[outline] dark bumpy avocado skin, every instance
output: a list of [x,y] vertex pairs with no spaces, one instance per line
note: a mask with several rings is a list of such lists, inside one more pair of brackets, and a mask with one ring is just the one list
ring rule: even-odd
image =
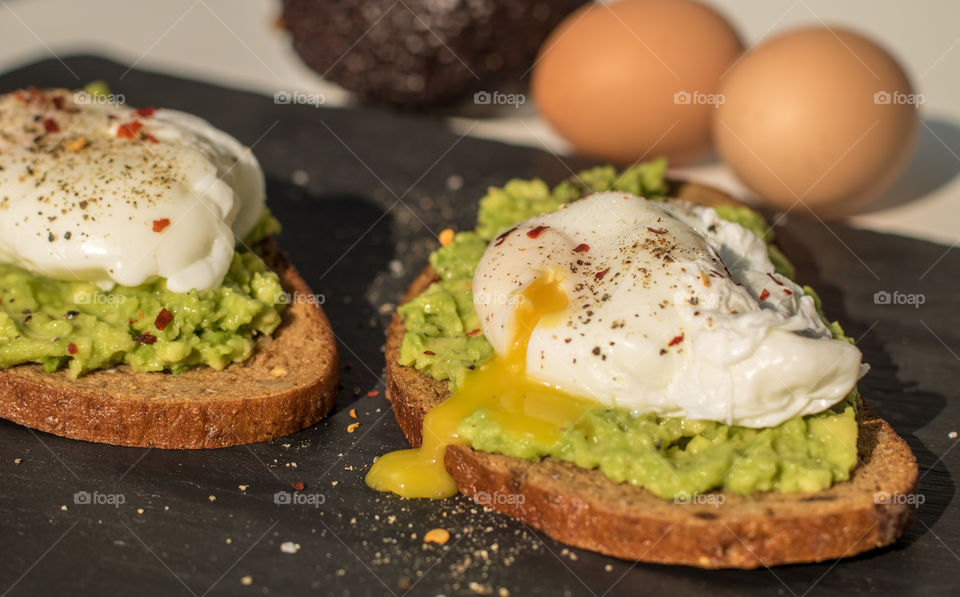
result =
[[426,0],[407,0],[401,3],[387,0],[283,0],[283,23],[292,35],[294,48],[308,66],[363,98],[408,108],[424,107],[452,102],[490,84],[523,74],[531,65],[542,42],[558,23],[585,0],[457,0],[449,3]]

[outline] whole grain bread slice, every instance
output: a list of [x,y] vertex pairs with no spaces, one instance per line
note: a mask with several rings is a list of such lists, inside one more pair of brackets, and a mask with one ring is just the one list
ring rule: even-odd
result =
[[[914,510],[910,499],[917,484],[917,463],[905,441],[867,407],[859,414],[859,461],[849,480],[817,493],[789,493],[767,492],[746,496],[724,491],[701,503],[676,503],[629,484],[614,482],[598,471],[547,458],[534,462],[478,451],[464,445],[448,446],[444,463],[464,495],[542,531],[560,542],[624,559],[707,568],[751,568],[839,559],[893,543],[913,522]],[[411,445],[420,446],[423,419],[428,411],[451,395],[446,381],[438,381],[413,368],[397,363],[405,330],[403,319],[396,314],[389,328],[386,346],[387,395],[399,424]],[[674,185],[673,195],[706,204],[733,201],[713,189],[692,184]],[[421,293],[435,280],[435,272],[428,266],[410,286],[405,301]]]
[[[18,424],[65,437],[117,445],[182,449],[213,448],[268,440],[296,432],[321,420],[334,405],[339,373],[337,345],[329,321],[316,301],[294,301],[285,309],[282,323],[271,336],[258,339],[252,358],[217,371],[205,366],[179,374],[135,372],[126,365],[92,372],[73,380],[63,371],[50,374],[37,365],[22,365],[0,372],[0,416]],[[286,292],[301,296],[312,295],[312,291],[272,240],[261,243],[256,249],[270,269],[277,273]]]

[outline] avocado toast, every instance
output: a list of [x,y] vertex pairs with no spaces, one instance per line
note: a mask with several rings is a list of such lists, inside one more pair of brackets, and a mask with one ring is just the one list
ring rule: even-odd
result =
[[[912,506],[890,497],[912,494],[917,476],[916,461],[906,444],[856,397],[851,399],[848,415],[855,418],[856,459],[823,487],[806,491],[716,490],[674,494],[673,500],[631,483],[615,481],[601,471],[550,457],[518,458],[476,449],[464,442],[445,447],[444,462],[459,491],[482,504],[511,515],[565,543],[627,559],[715,568],[750,568],[844,557],[893,542],[913,520]],[[411,445],[420,446],[425,415],[451,396],[451,384],[440,374],[410,360],[410,340],[402,309],[390,326],[386,348],[388,395],[399,423]],[[737,202],[717,191],[694,184],[673,183],[664,194],[704,205],[740,206]],[[423,294],[439,277],[430,266],[410,286],[405,302]],[[473,358],[482,361],[490,352],[474,349]],[[791,271],[785,258],[777,270]]]
[[0,96],[0,117],[4,126],[0,180],[4,194],[0,269],[0,417],[66,437],[113,444],[173,448],[209,448],[266,440],[294,432],[318,421],[333,407],[339,363],[333,334],[320,302],[270,237],[280,229],[266,208],[263,174],[249,148],[195,116],[174,111],[110,105],[97,101],[95,92],[27,89]]

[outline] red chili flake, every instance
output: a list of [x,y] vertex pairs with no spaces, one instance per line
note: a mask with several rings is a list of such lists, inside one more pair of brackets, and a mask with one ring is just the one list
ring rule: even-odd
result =
[[63,110],[64,108],[64,98],[59,96],[52,98],[52,101],[54,105],[57,110]]
[[435,356],[435,352],[427,350],[422,353],[429,356]]
[[590,249],[589,245],[585,243],[582,243],[573,249],[574,252],[588,252]]
[[481,333],[481,329],[477,328],[467,332],[466,336],[469,337],[473,337]]
[[22,102],[26,102],[26,98],[21,90],[15,90],[13,93],[15,98],[18,100]]
[[305,487],[305,483],[301,482],[295,482],[291,483],[291,485],[294,490],[299,492],[304,490],[306,486]]
[[136,138],[142,126],[141,122],[135,120],[130,122],[119,125],[117,132],[117,137],[121,138],[134,139]]
[[153,135],[149,134],[143,134],[142,137],[143,139],[152,143],[158,143],[158,140]]
[[771,274],[767,273],[766,275],[776,284],[779,286],[784,286],[784,284]]
[[372,398],[380,395],[380,391],[378,390],[372,390],[367,393],[367,396]]
[[538,238],[542,232],[549,228],[549,226],[541,225],[528,231],[526,234],[529,238],[534,239]]
[[153,115],[155,111],[155,107],[150,106],[139,108],[135,110],[136,114],[143,117],[149,117]]
[[783,290],[785,294],[791,295],[793,294],[791,290],[784,288]]
[[764,288],[759,297],[759,300],[762,301],[766,300],[770,295],[769,291],[768,290]]
[[671,347],[676,345],[680,343],[684,340],[684,334],[674,337],[667,345]]
[[505,240],[517,227],[513,227],[497,236],[494,246],[500,246]]
[[136,340],[134,341],[147,345],[153,345],[157,341],[157,337],[152,335],[153,334],[145,333],[133,339]]
[[602,270],[595,273],[595,279],[599,280],[603,278],[610,270],[609,266],[608,268]]
[[660,229],[649,227],[647,227],[647,230],[655,234],[661,235],[665,234],[669,231],[668,230],[664,228],[658,228]]
[[44,121],[44,128],[47,133],[55,133],[60,131],[59,125],[57,123],[54,119],[49,118]]
[[78,349],[75,343],[70,343],[68,346],[68,353],[72,355],[77,354],[78,350]]
[[170,311],[165,308],[162,308],[155,320],[154,324],[157,329],[161,331],[165,329],[174,319],[174,315]]
[[171,223],[169,218],[161,218],[163,219],[154,220],[152,224],[152,228],[153,232],[159,233],[168,227]]

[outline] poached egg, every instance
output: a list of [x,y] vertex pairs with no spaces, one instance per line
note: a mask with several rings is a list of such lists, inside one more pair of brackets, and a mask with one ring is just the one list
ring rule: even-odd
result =
[[[473,278],[473,300],[484,333],[499,356],[521,352],[526,377],[567,394],[642,413],[707,420],[751,427],[773,427],[795,416],[819,413],[843,399],[867,370],[856,347],[833,336],[800,286],[775,272],[764,242],[745,227],[719,218],[715,210],[680,201],[654,202],[629,194],[611,192],[592,195],[555,212],[529,219],[490,242]],[[562,308],[553,307],[543,314],[532,313],[525,303],[532,287],[546,284],[565,297]]]
[[34,273],[52,278],[91,282],[108,291],[116,284],[134,286],[162,277],[171,291],[205,290],[219,286],[232,261],[236,242],[252,230],[264,210],[265,186],[262,169],[251,151],[231,136],[195,116],[174,110],[130,107],[99,102],[97,97],[61,89],[45,90],[31,89],[0,95],[0,261],[16,264]]

